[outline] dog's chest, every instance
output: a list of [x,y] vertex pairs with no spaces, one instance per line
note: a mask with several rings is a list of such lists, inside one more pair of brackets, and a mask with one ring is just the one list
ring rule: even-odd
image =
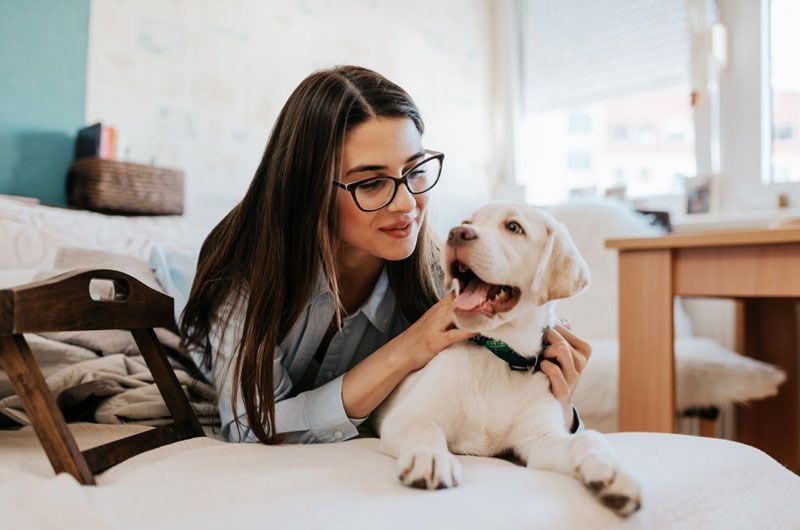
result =
[[549,390],[549,381],[543,373],[533,374],[529,371],[512,370],[506,361],[500,359],[483,347],[469,345],[465,353],[468,375],[462,379],[460,393],[463,397],[463,428],[460,434],[462,438],[484,437],[488,440],[503,440],[505,436],[520,420],[522,416],[531,415],[538,408],[549,405],[552,395]]
[[509,434],[520,421],[529,422],[536,416],[538,409],[551,408],[558,404],[549,389],[549,381],[543,373],[532,374],[528,371],[511,370],[508,364],[481,346],[468,343],[453,346],[441,352],[419,372],[404,382],[405,388],[398,388],[397,405],[402,406],[402,402],[413,403],[425,403],[433,409],[428,412],[447,426],[447,439],[451,450],[464,454],[494,454],[506,448]]

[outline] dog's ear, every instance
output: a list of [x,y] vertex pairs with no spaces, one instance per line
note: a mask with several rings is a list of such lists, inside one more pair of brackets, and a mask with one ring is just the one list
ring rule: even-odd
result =
[[532,285],[532,291],[537,305],[542,305],[551,300],[570,297],[579,293],[588,285],[590,275],[588,266],[571,239],[567,230],[560,222],[547,223],[547,239]]

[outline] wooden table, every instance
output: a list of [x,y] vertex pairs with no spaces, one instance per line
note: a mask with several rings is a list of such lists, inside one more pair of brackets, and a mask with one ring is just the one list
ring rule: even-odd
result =
[[673,327],[673,296],[731,298],[737,301],[737,350],[741,353],[777,365],[786,370],[788,377],[776,397],[762,400],[739,410],[738,440],[760,448],[796,472],[800,472],[798,381],[800,341],[798,337],[798,301],[800,297],[800,229],[777,230],[728,231],[657,237],[607,240],[605,246],[619,250],[620,373],[619,378],[619,430],[674,432],[676,427]]

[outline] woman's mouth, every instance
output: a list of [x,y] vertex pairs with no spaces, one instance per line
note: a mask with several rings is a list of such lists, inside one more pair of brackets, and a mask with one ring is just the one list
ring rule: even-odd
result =
[[379,229],[388,235],[399,239],[407,237],[411,235],[414,221],[410,221],[405,224],[401,225],[397,225],[389,227]]

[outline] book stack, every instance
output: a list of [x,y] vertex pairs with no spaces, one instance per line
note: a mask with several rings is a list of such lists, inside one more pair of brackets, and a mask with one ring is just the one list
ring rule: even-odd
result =
[[110,160],[117,160],[118,136],[116,128],[100,123],[94,124],[80,129],[77,136],[75,147],[75,159],[89,157],[93,157]]

